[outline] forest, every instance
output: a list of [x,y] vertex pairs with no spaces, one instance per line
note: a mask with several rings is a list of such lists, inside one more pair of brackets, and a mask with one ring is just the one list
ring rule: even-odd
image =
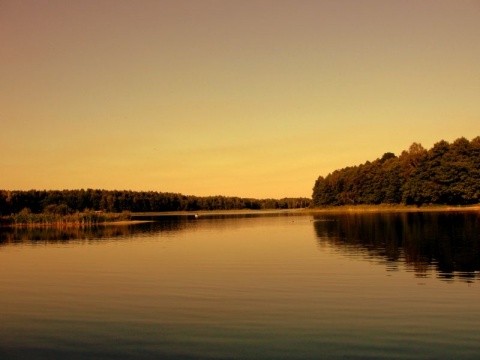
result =
[[333,172],[324,177],[320,176],[315,183],[312,196],[313,206],[319,207],[327,206],[367,204],[394,204],[415,205],[419,206],[429,204],[461,205],[478,204],[480,200],[480,137],[476,137],[470,141],[463,137],[451,143],[442,140],[434,144],[432,148],[427,150],[418,143],[414,143],[398,156],[389,152],[372,162],[368,161],[361,165],[348,167]]
[[134,212],[196,211],[200,210],[267,209],[288,209],[309,207],[312,199],[304,198],[260,199],[241,198],[237,197],[213,196],[204,197],[190,196],[174,193],[131,191],[121,191],[86,189],[78,190],[40,190],[18,191],[0,190],[0,216],[22,213],[67,215],[79,212],[90,212],[95,211],[109,213]]

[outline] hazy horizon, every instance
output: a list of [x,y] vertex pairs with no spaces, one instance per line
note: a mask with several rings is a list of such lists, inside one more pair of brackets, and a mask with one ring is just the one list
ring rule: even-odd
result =
[[0,89],[0,189],[11,190],[96,189],[168,192],[199,196],[219,195],[258,198],[311,197],[314,180],[337,169],[374,160],[386,152],[400,153],[416,141],[428,149],[441,139],[451,142],[460,137],[473,138],[480,135],[480,2],[476,1],[308,1],[111,1],[7,1],[0,1],[0,74],[3,83]]

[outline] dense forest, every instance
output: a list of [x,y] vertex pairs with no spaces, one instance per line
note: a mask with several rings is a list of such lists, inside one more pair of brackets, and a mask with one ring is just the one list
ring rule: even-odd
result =
[[407,151],[403,151],[399,156],[389,152],[374,161],[334,171],[325,177],[320,176],[316,181],[313,190],[313,206],[368,204],[399,204],[412,205],[437,204],[460,205],[476,204],[480,202],[480,136],[470,141],[462,137],[452,143],[442,140],[437,143],[429,150],[423,148],[421,144],[413,143]]
[[35,214],[44,213],[66,215],[78,212],[99,211],[111,213],[118,213],[126,211],[134,212],[196,211],[201,210],[263,209],[287,209],[310,207],[311,199],[305,198],[263,199],[259,200],[246,198],[218,196],[201,197],[184,195],[176,193],[121,191],[82,189],[80,190],[40,190],[16,191],[0,190],[0,215],[18,214],[22,211]]

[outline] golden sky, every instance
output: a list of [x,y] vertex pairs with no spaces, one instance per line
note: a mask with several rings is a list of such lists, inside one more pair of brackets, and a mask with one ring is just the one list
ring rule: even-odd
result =
[[0,189],[72,189],[89,188],[175,192],[191,195],[222,195],[260,198],[310,196],[315,179],[336,169],[376,159],[386,152],[399,153],[415,141],[428,148],[441,139],[452,141],[464,135],[468,140],[480,135],[480,0],[405,0],[399,1],[323,0],[190,0],[153,1],[97,0],[0,0]]

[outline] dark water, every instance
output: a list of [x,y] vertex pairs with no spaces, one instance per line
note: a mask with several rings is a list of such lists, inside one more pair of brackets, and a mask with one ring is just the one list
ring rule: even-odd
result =
[[430,213],[303,215],[284,214],[184,217],[164,217],[153,223],[131,226],[68,230],[48,229],[13,230],[0,232],[0,359],[385,359],[478,359],[480,355],[480,220],[478,212],[463,213]]

